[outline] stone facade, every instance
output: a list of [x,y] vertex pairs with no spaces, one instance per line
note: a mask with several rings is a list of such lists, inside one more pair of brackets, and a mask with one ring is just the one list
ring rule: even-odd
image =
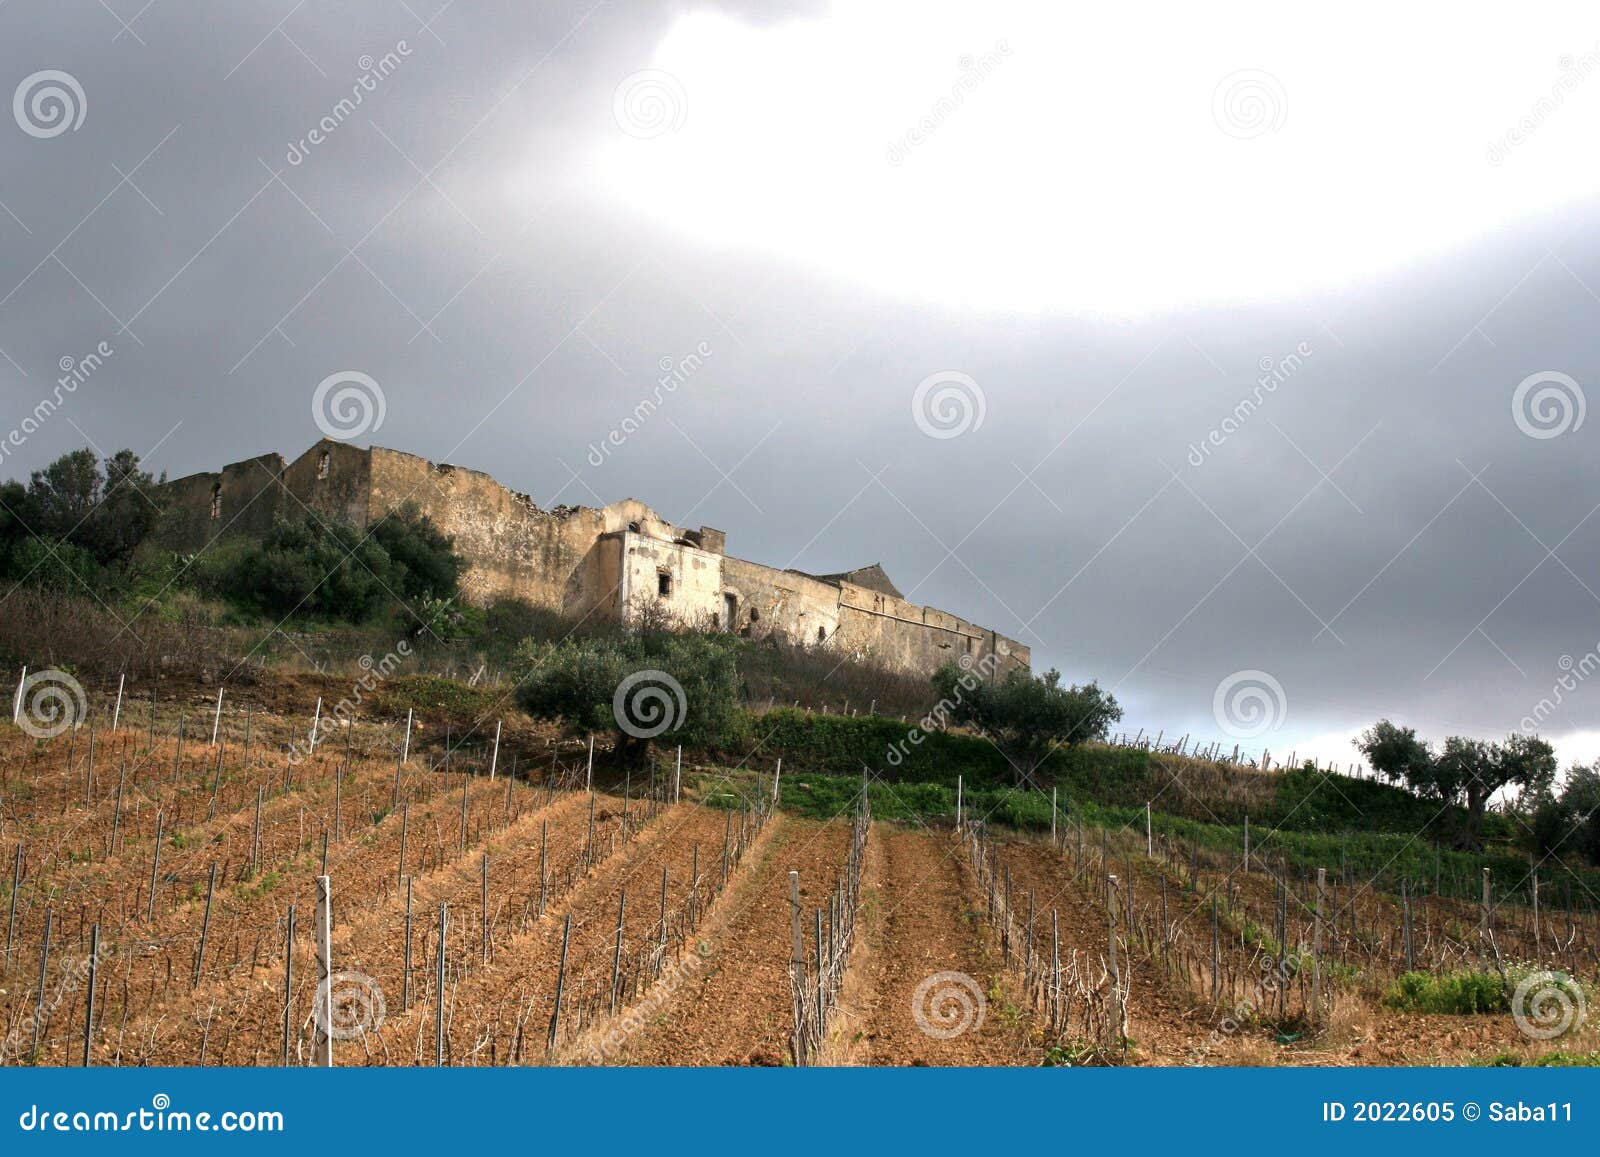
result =
[[278,517],[294,519],[309,512],[365,525],[409,504],[429,516],[467,561],[462,594],[478,603],[511,596],[572,614],[627,620],[647,608],[683,624],[800,645],[846,651],[851,658],[905,671],[930,673],[943,663],[969,661],[975,670],[1029,670],[1030,648],[960,617],[906,601],[877,563],[859,570],[816,576],[762,565],[725,554],[725,532],[707,527],[684,529],[665,522],[646,504],[630,498],[605,506],[540,508],[526,495],[511,491],[486,474],[384,448],[363,449],[324,439],[291,463],[273,453],[165,484],[169,504],[159,535],[170,549],[191,553],[226,535],[261,536]]

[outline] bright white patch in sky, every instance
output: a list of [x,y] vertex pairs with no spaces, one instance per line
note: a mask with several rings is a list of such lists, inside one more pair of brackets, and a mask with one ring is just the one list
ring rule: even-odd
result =
[[1590,194],[1600,187],[1600,27],[1593,4],[1520,8],[1506,19],[1397,3],[1345,6],[1335,14],[1295,5],[1174,5],[1164,11],[1133,5],[840,3],[819,19],[757,27],[709,12],[682,17],[648,61],[667,109],[628,113],[620,97],[599,161],[601,182],[615,198],[703,241],[768,251],[892,292],[982,308],[1086,310],[1136,314],[1187,301],[1280,297],[1304,288],[1349,282]]

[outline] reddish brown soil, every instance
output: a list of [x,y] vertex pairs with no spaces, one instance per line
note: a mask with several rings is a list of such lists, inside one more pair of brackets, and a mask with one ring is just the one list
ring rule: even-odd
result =
[[[1098,959],[1106,956],[1108,931],[1105,911],[1098,899],[1086,896],[1073,877],[1060,852],[1039,844],[1007,844],[1002,847],[1002,862],[1011,869],[1013,911],[1026,913],[1028,893],[1033,893],[1037,929],[1047,929],[1052,908],[1058,913],[1062,955],[1074,949]],[[1190,1063],[1208,1042],[1213,1027],[1187,999],[1174,995],[1157,967],[1135,954],[1130,985],[1128,1031],[1134,1047],[1127,1061],[1162,1064]]]
[[792,868],[800,872],[802,906],[824,904],[843,862],[849,840],[849,825],[839,820],[824,824],[778,815],[771,822],[766,839],[754,849],[747,874],[719,904],[702,936],[708,949],[704,965],[621,1050],[620,1063],[636,1065],[780,1065],[789,1057],[792,1022],[792,1001],[788,967],[790,948],[790,913],[787,874]]
[[834,1028],[836,1056],[848,1063],[875,1065],[994,1065],[1037,1064],[1039,1050],[1028,1042],[1025,1024],[1010,996],[1011,979],[1005,974],[979,898],[965,870],[959,848],[947,838],[877,822],[869,834],[857,930],[857,943]]
[[[491,964],[475,970],[448,988],[446,1053],[452,1064],[544,1063],[547,1059],[547,1042],[566,917],[572,917],[558,1056],[571,1051],[566,1044],[589,1021],[608,1015],[619,901],[625,891],[622,968],[623,984],[642,975],[638,958],[659,942],[662,868],[666,868],[669,929],[682,928],[698,849],[698,905],[703,908],[719,880],[723,838],[730,814],[684,804],[667,809],[634,841],[600,863],[542,917],[496,946]],[[420,1055],[430,1064],[435,1046],[435,1006],[419,1006],[383,1030],[395,1061],[397,1050]],[[626,1004],[632,993],[625,990],[619,995]]]

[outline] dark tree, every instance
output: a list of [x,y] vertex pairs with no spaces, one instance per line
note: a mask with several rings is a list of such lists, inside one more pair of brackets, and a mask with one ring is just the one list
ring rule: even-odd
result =
[[1060,673],[1052,669],[1037,679],[1017,670],[996,681],[983,681],[969,671],[947,664],[932,677],[941,700],[937,710],[956,723],[970,725],[991,738],[1007,759],[1019,784],[1033,785],[1037,768],[1055,748],[1104,739],[1111,724],[1121,719],[1123,713],[1115,698],[1095,684],[1062,686]]

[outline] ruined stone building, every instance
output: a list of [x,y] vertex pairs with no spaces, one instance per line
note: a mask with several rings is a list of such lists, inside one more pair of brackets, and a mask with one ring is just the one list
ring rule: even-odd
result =
[[1030,667],[1030,648],[956,615],[907,602],[878,564],[840,573],[816,575],[749,562],[726,554],[723,530],[674,527],[641,501],[625,499],[600,508],[562,506],[546,510],[483,473],[380,447],[362,448],[324,439],[291,463],[273,453],[166,483],[167,508],[160,536],[171,549],[195,553],[222,536],[263,536],[277,518],[300,519],[307,511],[364,526],[410,503],[450,536],[467,564],[462,581],[463,596],[480,604],[510,596],[573,614],[626,620],[648,606],[681,623],[806,646],[838,649],[857,659],[904,671],[930,673],[943,663],[969,660],[973,668],[1000,673]]

